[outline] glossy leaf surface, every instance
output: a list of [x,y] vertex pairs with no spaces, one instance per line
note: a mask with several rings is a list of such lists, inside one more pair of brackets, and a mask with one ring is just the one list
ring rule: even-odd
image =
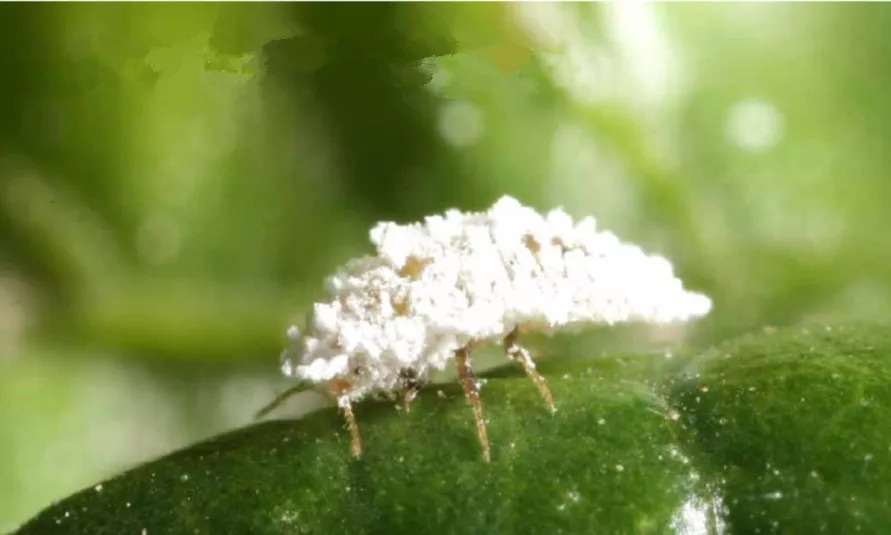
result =
[[296,421],[271,421],[236,431],[147,464],[55,504],[24,526],[19,533],[372,533],[527,533],[881,532],[891,521],[889,451],[891,355],[884,326],[798,329],[748,336],[686,358],[649,355],[555,360],[542,367],[560,407],[555,415],[548,414],[531,382],[515,369],[489,378],[482,392],[492,445],[492,464],[483,463],[469,410],[457,385],[428,388],[406,414],[387,402],[362,403],[357,410],[366,452],[359,461],[348,458],[348,439],[339,415],[330,408]]

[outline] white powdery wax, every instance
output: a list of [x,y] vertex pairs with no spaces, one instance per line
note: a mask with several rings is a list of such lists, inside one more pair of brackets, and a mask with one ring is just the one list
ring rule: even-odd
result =
[[289,329],[290,347],[283,355],[282,369],[286,375],[329,388],[344,404],[375,391],[389,392],[407,389],[406,378],[421,382],[431,371],[442,368],[472,342],[500,342],[516,329],[550,331],[564,327],[632,322],[665,323],[684,321],[707,314],[712,306],[707,295],[686,291],[666,258],[645,254],[639,247],[621,242],[613,233],[597,230],[593,217],[576,222],[560,208],[543,216],[505,195],[484,213],[462,213],[454,209],[413,224],[380,223],[369,232],[377,254],[352,260],[327,281],[331,300],[316,303],[305,330]]

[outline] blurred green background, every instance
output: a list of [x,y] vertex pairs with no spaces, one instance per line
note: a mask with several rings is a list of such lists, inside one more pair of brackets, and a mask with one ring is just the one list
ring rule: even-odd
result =
[[[688,344],[699,346],[766,325],[887,317],[891,307],[891,181],[891,5],[401,4],[366,5],[272,4],[0,5],[0,531],[9,530],[50,502],[134,464],[221,431],[250,423],[252,412],[284,386],[277,360],[287,324],[298,322],[322,291],[322,278],[344,260],[368,252],[367,229],[378,220],[408,221],[449,208],[483,209],[505,192],[542,210],[561,204],[576,216],[594,214],[601,226],[671,259],[687,284],[714,297],[715,313],[683,334]],[[613,335],[581,334],[535,344],[548,357],[573,344],[602,349],[666,347],[680,341],[680,332],[619,330]],[[324,401],[304,396],[300,410]]]

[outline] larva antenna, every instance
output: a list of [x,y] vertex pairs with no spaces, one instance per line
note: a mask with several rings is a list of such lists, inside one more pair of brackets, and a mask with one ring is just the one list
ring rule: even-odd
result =
[[[297,352],[294,348],[301,338],[301,332],[297,327],[292,325],[287,329],[287,336],[290,342],[291,346],[283,351],[280,356],[280,361],[281,369],[284,375],[290,377],[295,377],[296,368],[294,362]],[[270,402],[255,413],[254,419],[259,420],[274,410],[285,401],[292,396],[301,393],[311,386],[308,382],[300,380],[297,384],[281,393]]]
[[311,385],[305,382],[301,382],[296,385],[284,391],[277,396],[270,402],[255,413],[254,417],[255,421],[261,419],[274,410],[285,401],[292,396],[308,390]]

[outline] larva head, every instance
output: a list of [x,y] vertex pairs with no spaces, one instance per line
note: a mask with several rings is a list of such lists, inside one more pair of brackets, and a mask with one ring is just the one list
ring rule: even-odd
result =
[[307,336],[295,326],[290,326],[287,332],[289,346],[281,353],[281,370],[284,375],[316,384],[341,381],[347,379],[349,368],[349,358],[346,354],[334,356],[328,359],[322,359],[312,358],[315,351],[315,347],[318,343],[318,338],[311,336]]
[[306,353],[306,341],[300,330],[295,326],[290,326],[287,332],[289,343],[288,347],[282,352],[280,357],[281,371],[285,376],[298,379],[317,388],[322,391],[330,393],[336,396],[349,391],[350,383],[345,378],[336,376],[324,377],[315,370],[315,377],[307,373],[307,366],[301,364]]
[[320,391],[338,398],[345,396],[358,398],[367,393],[379,378],[379,374],[374,371],[361,353],[347,352],[336,343],[330,343],[330,337],[321,336],[315,327],[311,315],[308,329],[302,332],[295,326],[288,328],[289,347],[281,353],[281,369],[283,374],[311,385]]
[[288,347],[285,348],[280,355],[280,367],[283,374],[287,377],[292,378],[296,378],[296,368],[301,356],[299,351],[301,336],[300,330],[296,326],[292,325],[287,329],[287,335],[289,342]]

